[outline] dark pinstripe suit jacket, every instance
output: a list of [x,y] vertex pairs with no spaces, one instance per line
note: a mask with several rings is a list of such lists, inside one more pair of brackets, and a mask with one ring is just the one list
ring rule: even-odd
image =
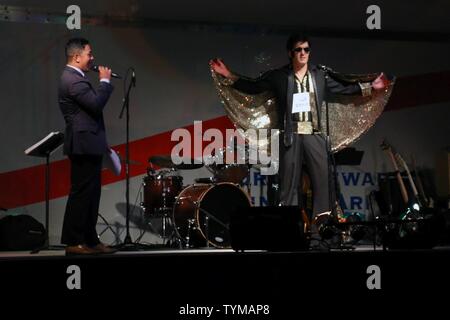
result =
[[97,155],[104,154],[108,147],[103,116],[103,110],[113,90],[112,85],[101,81],[96,91],[87,78],[83,77],[77,70],[66,66],[62,74],[58,94],[59,105],[65,120],[66,124],[64,147],[64,153],[68,155],[73,154],[86,154]]

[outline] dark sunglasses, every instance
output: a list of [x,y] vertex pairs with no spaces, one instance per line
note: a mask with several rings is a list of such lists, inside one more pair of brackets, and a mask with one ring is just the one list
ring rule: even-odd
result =
[[309,53],[310,52],[310,48],[308,47],[303,48],[299,47],[296,48],[291,51],[297,52],[301,52],[302,50],[306,53]]

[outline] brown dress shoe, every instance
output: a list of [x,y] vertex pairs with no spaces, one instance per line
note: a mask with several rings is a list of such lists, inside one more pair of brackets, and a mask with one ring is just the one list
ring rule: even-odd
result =
[[102,243],[100,243],[94,246],[89,248],[95,252],[95,253],[100,254],[109,254],[117,252],[117,249],[115,249]]
[[66,256],[67,255],[85,255],[94,254],[98,253],[94,250],[84,245],[77,245],[73,246],[67,246],[65,249]]

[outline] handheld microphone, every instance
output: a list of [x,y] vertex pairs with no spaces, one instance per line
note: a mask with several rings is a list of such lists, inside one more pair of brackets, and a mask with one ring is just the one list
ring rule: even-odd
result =
[[[119,79],[121,79],[123,78],[119,75],[113,72],[111,72],[111,77]],[[97,72],[99,72],[98,66],[96,65],[92,65],[90,69],[91,70]]]
[[134,69],[133,69],[132,73],[132,77],[133,87],[136,87],[136,75]]
[[333,69],[330,68],[324,65],[318,64],[317,67],[322,70],[328,72],[334,72]]

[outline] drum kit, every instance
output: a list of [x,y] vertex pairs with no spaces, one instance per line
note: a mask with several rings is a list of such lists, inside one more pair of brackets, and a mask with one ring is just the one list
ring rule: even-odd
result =
[[[169,155],[156,155],[149,158],[150,166],[143,180],[143,200],[141,206],[146,217],[151,218],[162,218],[161,238],[169,245],[175,245],[181,248],[198,248],[205,247],[230,248],[231,244],[229,232],[230,216],[233,211],[247,208],[252,206],[249,194],[239,186],[249,174],[251,168],[246,164],[206,164],[206,168],[212,173],[212,177],[196,179],[194,184],[185,186],[180,171],[198,169],[204,167],[203,163],[198,164],[191,161],[186,161],[181,164],[175,164]],[[153,169],[153,165],[162,168],[157,171]]]

